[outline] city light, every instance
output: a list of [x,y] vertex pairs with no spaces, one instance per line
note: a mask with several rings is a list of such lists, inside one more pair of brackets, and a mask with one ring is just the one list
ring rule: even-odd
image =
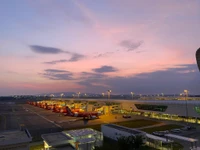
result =
[[79,91],[77,94],[79,99],[81,93]]
[[134,92],[131,92],[132,98],[133,99]]
[[110,95],[112,91],[110,90],[106,91],[108,92],[108,99],[110,99]]

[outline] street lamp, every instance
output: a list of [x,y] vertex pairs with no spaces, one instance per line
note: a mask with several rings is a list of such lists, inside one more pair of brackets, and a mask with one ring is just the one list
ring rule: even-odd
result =
[[102,93],[102,97],[104,97],[105,93]]
[[63,93],[60,94],[61,98],[65,95]]
[[78,98],[79,98],[80,92],[76,93],[78,94]]
[[51,94],[50,97],[54,97],[54,94]]
[[132,98],[133,99],[134,92],[131,92]]
[[187,100],[188,95],[189,91],[188,90],[184,90],[185,99],[186,103],[186,117],[188,120],[188,113]]
[[109,90],[107,91],[108,93],[108,99],[110,99],[110,93],[113,91]]

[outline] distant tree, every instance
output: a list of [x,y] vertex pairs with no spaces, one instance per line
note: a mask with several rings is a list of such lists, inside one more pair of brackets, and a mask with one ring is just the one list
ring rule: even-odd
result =
[[143,139],[144,141],[143,136],[137,135],[139,136],[133,136],[133,148],[134,146],[135,150],[139,150],[140,148],[144,143]]
[[104,144],[103,145],[99,147],[95,146],[94,150],[112,150],[112,148],[113,150],[112,145]]
[[118,137],[118,142],[119,150],[139,150],[144,143],[143,141],[143,137],[141,136],[132,136],[134,135],[126,137],[123,136],[119,138]]
[[141,136],[135,136],[131,135],[133,136],[127,136],[129,137],[122,136],[118,138],[117,139],[117,146],[118,144],[117,148],[112,144],[105,144],[104,142],[104,145],[100,147],[95,147],[95,149],[93,150],[113,150],[111,149],[118,150],[140,150],[141,146],[144,144],[143,139],[143,137]]
[[130,141],[129,137],[122,136],[117,139],[118,145],[119,150],[129,150],[130,148]]

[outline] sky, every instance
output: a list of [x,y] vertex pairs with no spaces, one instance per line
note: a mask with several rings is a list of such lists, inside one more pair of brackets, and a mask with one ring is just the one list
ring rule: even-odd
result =
[[128,0],[103,0],[99,1],[89,0],[0,0],[0,7],[0,95],[40,94],[41,93],[62,92],[101,93],[111,89],[113,94],[127,94],[131,92],[138,94],[181,93],[185,89],[189,90],[191,94],[200,94],[200,74],[196,65],[195,52],[200,46],[200,0]]

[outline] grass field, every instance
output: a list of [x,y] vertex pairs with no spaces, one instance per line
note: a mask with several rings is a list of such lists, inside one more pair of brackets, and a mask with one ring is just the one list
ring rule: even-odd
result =
[[177,128],[182,128],[183,126],[172,124],[168,125],[165,125],[157,127],[149,128],[142,129],[142,131],[149,133],[153,133],[155,131],[162,131],[169,130]]
[[114,123],[118,125],[127,127],[132,128],[140,128],[141,127],[154,125],[159,123],[161,122],[156,121],[141,119],[137,119],[139,120],[134,120],[122,122]]

